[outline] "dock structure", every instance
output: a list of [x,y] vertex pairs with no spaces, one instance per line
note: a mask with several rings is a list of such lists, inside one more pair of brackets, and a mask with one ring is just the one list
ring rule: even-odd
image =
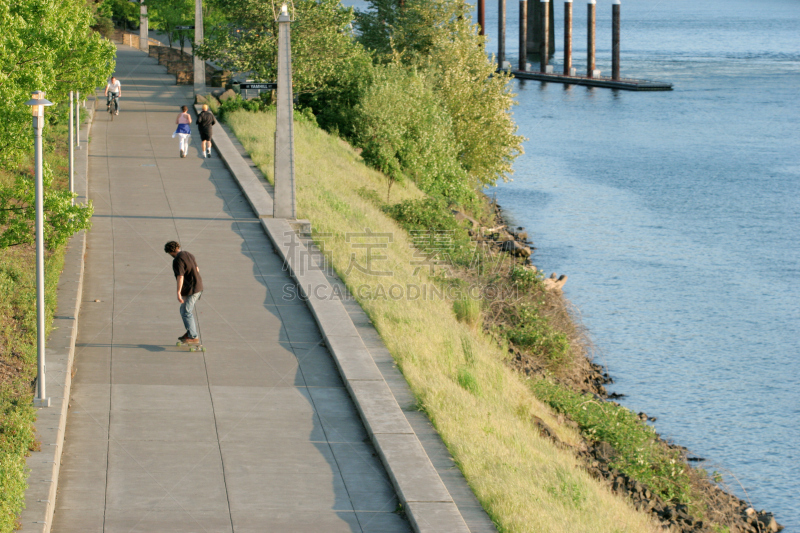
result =
[[647,80],[622,78],[616,79],[600,76],[596,77],[574,76],[569,76],[561,74],[536,72],[517,70],[513,70],[512,73],[516,78],[530,80],[597,87],[638,91],[663,91],[672,90],[673,86],[671,83]]
[[[572,0],[564,0],[564,55],[563,74],[556,73],[553,65],[548,64],[553,32],[549,29],[554,26],[551,16],[550,0],[540,0],[533,5],[539,4],[542,8],[534,8],[540,13],[538,30],[539,72],[530,70],[531,66],[527,62],[527,38],[529,34],[527,0],[520,0],[519,34],[520,48],[518,69],[510,72],[517,78],[530,80],[636,91],[657,91],[672,90],[672,83],[631,78],[623,78],[620,74],[620,8],[621,0],[612,0],[612,77],[602,76],[601,71],[596,68],[596,0],[587,0],[587,54],[585,75],[580,76],[573,65],[572,50]],[[504,39],[505,33],[505,18],[502,14],[499,18],[500,24],[499,35]],[[504,64],[503,57],[497,65],[501,70]],[[505,55],[504,46],[500,54]],[[505,4],[501,1],[501,11]]]

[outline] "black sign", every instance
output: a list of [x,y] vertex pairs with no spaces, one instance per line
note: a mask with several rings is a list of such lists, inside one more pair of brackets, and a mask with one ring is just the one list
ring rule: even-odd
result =
[[176,25],[175,30],[194,30],[196,26],[192,25],[190,26],[186,25],[188,26],[177,26]]
[[244,90],[251,89],[273,90],[277,90],[277,83],[240,83],[240,89]]

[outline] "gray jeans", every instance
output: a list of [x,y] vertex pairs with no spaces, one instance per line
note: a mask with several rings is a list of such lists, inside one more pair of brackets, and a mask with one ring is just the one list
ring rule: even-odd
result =
[[195,318],[193,312],[196,303],[199,299],[202,293],[202,291],[183,298],[185,302],[180,305],[180,313],[187,331],[191,338],[198,338],[198,332]]

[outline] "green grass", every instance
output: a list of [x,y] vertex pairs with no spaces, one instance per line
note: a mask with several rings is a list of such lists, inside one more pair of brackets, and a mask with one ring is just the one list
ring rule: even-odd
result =
[[[560,448],[540,435],[531,417],[540,417],[565,442],[575,446],[582,440],[578,432],[565,424],[560,424],[554,411],[536,398],[524,380],[505,363],[509,353],[492,337],[458,319],[451,300],[439,298],[396,299],[376,297],[380,286],[432,286],[438,283],[425,268],[415,272],[413,240],[404,227],[381,209],[380,202],[385,196],[387,178],[365,166],[357,152],[343,141],[306,122],[295,121],[295,163],[298,215],[311,220],[316,238],[323,239],[331,264],[368,314],[408,382],[421,409],[429,416],[483,507],[502,532],[639,532],[657,531],[651,519],[611,493],[605,485],[589,477],[572,452]],[[235,112],[225,118],[262,172],[271,180],[275,114]],[[352,261],[365,264],[365,249],[353,247],[346,234],[363,233],[368,226],[374,232],[391,234],[379,251],[384,258],[375,267],[391,273],[391,277],[372,276],[350,266]],[[408,181],[392,187],[392,202],[425,200],[425,196]]]
[[599,402],[590,395],[577,393],[544,379],[538,379],[531,382],[531,388],[538,398],[576,422],[589,440],[608,442],[614,449],[616,454],[611,461],[610,465],[646,485],[665,500],[676,500],[686,504],[692,503],[690,477],[678,452],[668,448],[658,439],[654,429],[639,420],[637,416],[626,408],[607,402]]
[[[27,244],[5,249],[0,249],[0,533],[9,533],[15,529],[18,515],[24,507],[24,498],[27,485],[26,457],[36,446],[34,425],[37,411],[32,407],[33,393],[31,385],[36,375],[36,356],[35,249]],[[53,168],[56,186],[63,187],[67,184],[68,163],[66,153],[66,122],[57,121],[45,131],[46,136],[44,140],[45,158]],[[56,304],[56,290],[60,273],[63,267],[63,248],[47,253],[45,265],[45,278],[46,326],[49,333]],[[8,184],[13,178],[13,173],[0,170],[0,186]],[[30,172],[32,161],[26,161],[17,171]],[[65,116],[64,109],[57,111]],[[47,112],[57,112],[52,108]]]

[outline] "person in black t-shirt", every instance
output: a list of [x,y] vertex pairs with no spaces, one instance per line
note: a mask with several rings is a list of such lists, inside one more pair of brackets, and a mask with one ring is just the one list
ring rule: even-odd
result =
[[198,266],[194,257],[191,253],[181,250],[179,242],[171,241],[166,243],[164,249],[173,259],[172,267],[177,283],[177,299],[181,303],[180,313],[187,331],[179,340],[188,344],[199,344],[199,336],[193,312],[196,303],[202,294],[203,286]]
[[209,110],[207,104],[202,104],[202,111],[197,118],[197,124],[200,134],[202,143],[202,149],[204,157],[210,157],[212,144],[211,140],[212,136],[212,126],[216,124],[215,117]]

